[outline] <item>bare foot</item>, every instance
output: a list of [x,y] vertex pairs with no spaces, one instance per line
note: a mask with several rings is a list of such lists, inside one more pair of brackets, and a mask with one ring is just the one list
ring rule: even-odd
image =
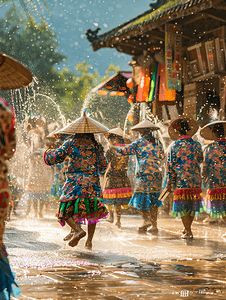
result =
[[156,227],[151,227],[148,231],[148,233],[150,233],[154,235],[158,234],[158,228]]
[[183,239],[193,239],[193,235],[192,232],[186,232],[185,234],[180,237]]
[[74,235],[74,236],[71,241],[70,241],[68,245],[72,247],[78,246],[76,245],[79,243],[80,239],[81,239],[86,236],[86,232],[83,230],[82,229],[79,233],[75,234]]
[[68,241],[73,237],[74,233],[72,230],[67,236],[65,236],[63,240],[66,241]]
[[86,242],[85,247],[85,249],[90,250],[92,250],[92,242]]
[[116,221],[118,222],[115,223],[115,227],[116,225],[120,230],[121,228],[121,222]]

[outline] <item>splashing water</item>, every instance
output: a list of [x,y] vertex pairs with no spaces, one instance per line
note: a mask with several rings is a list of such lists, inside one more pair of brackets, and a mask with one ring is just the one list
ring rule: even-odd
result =
[[47,98],[54,104],[57,109],[57,110],[59,113],[59,115],[61,119],[63,126],[66,126],[66,119],[62,113],[60,109],[59,105],[57,105],[55,101],[50,97],[46,95],[40,93],[36,93],[36,95],[34,91],[34,95],[38,96],[42,96]]

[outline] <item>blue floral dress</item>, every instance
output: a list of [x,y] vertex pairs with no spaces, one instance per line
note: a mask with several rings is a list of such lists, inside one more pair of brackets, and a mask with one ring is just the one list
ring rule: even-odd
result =
[[108,215],[108,211],[102,201],[103,197],[99,180],[99,175],[104,175],[107,165],[107,160],[104,154],[103,147],[98,143],[95,145],[90,137],[76,138],[76,134],[74,137],[66,141],[60,148],[52,150],[48,149],[44,155],[44,160],[46,164],[50,165],[62,163],[69,155],[69,160],[67,174],[67,178],[62,190],[60,198],[60,204],[58,218],[63,227],[66,219],[72,216],[75,222],[81,222],[88,225],[99,222],[100,219],[105,219]]
[[54,198],[59,199],[60,195],[61,195],[61,191],[66,180],[66,175],[68,164],[69,159],[67,157],[62,163],[54,165],[54,180],[51,189],[51,194]]
[[170,150],[168,155],[167,166],[167,175],[168,181],[166,182],[170,185],[174,185],[175,188],[174,193],[174,199],[172,211],[172,215],[176,217],[182,217],[188,214],[192,216],[196,216],[200,214],[203,210],[203,204],[201,184],[202,183],[200,165],[203,160],[203,156],[202,149],[200,143],[195,141],[189,136],[183,136],[176,141],[175,141]]
[[123,148],[119,148],[117,151],[117,155],[136,155],[138,163],[138,170],[136,176],[136,180],[133,197],[130,199],[129,205],[138,209],[139,210],[146,210],[151,209],[153,205],[157,207],[162,206],[162,202],[158,200],[160,195],[162,180],[162,161],[164,158],[164,152],[162,144],[159,142],[156,144],[150,142],[143,137],[142,138]]
[[210,213],[211,217],[220,218],[221,216],[224,217],[226,216],[226,139],[220,139],[208,146],[205,152],[203,165],[203,169],[202,173],[204,184],[207,184],[208,189],[207,196],[207,213]]

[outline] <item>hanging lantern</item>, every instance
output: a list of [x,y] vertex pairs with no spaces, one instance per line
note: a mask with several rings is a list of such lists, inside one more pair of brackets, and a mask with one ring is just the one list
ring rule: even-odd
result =
[[133,121],[133,115],[132,114],[128,116],[128,120],[131,124]]
[[132,94],[131,93],[127,99],[128,103],[129,103],[133,104],[134,102],[134,95]]
[[126,84],[129,89],[132,88],[133,88],[133,83],[132,78],[129,78],[126,82]]

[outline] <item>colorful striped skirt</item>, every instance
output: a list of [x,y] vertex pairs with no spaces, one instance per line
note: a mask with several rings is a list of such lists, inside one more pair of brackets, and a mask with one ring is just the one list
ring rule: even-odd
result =
[[207,193],[207,204],[205,208],[207,213],[209,213],[211,217],[216,218],[224,218],[226,215],[226,187],[218,187],[220,188],[209,189]]
[[67,202],[60,202],[59,211],[57,216],[58,220],[63,227],[68,218],[72,217],[74,220],[76,222],[90,225],[98,222],[103,219],[106,219],[109,215],[109,213],[102,200],[102,198],[96,197],[91,197],[87,198],[78,198],[74,200]]
[[118,205],[119,206],[124,209],[126,209],[128,208],[128,204],[130,200],[133,195],[132,189],[131,187],[127,187],[125,188],[107,189],[104,190],[103,195],[103,201],[109,208],[110,210],[114,205],[115,209]]
[[173,204],[171,215],[175,217],[182,217],[186,215],[195,216],[199,216],[204,210],[203,202],[202,189],[200,188],[183,188],[179,189],[175,189],[174,193]]

